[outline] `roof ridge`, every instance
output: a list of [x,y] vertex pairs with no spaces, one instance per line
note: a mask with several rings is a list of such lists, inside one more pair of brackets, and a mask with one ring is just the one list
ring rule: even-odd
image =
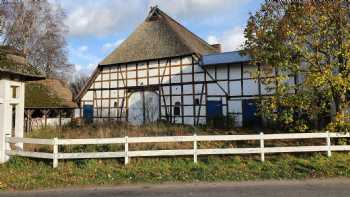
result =
[[153,14],[157,13],[155,12],[159,10],[157,5],[153,7],[151,5],[151,8],[149,12],[147,18],[146,16],[146,21],[151,19],[149,18],[152,18]]

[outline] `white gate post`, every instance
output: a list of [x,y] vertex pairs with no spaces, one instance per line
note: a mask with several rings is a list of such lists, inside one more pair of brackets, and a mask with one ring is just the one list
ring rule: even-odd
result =
[[265,157],[264,144],[264,134],[262,131],[260,134],[260,147],[261,157],[261,161],[264,162],[265,161]]
[[193,146],[193,155],[194,163],[197,163],[197,148],[198,150],[197,143],[197,135],[195,132],[193,136],[194,137]]
[[327,156],[330,157],[331,157],[331,140],[329,131],[327,131],[327,139],[326,137],[327,143]]
[[125,136],[125,156],[124,161],[126,166],[129,162],[128,153],[128,136]]
[[58,166],[58,138],[54,138],[53,151],[53,168],[57,168]]

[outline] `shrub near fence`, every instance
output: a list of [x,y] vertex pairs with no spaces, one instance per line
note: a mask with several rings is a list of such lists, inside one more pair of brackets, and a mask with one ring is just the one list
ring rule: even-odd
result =
[[[330,158],[332,151],[350,151],[350,145],[332,145],[331,138],[350,138],[350,133],[332,133],[327,132],[323,133],[300,133],[278,134],[267,134],[261,133],[257,135],[208,135],[178,136],[156,137],[131,137],[113,138],[79,139],[44,139],[24,138],[6,137],[6,143],[21,143],[47,145],[53,146],[53,153],[34,152],[19,150],[6,150],[6,154],[10,156],[19,156],[36,158],[53,159],[53,167],[56,168],[59,160],[70,159],[124,158],[125,164],[128,164],[129,158],[138,157],[180,156],[193,156],[194,163],[197,163],[197,159],[199,155],[220,155],[243,154],[260,154],[261,161],[265,161],[265,154],[278,153],[309,152],[326,152]],[[91,152],[69,153],[63,153],[59,152],[59,146],[76,145],[105,145],[107,144],[115,144],[124,145],[124,150],[113,152]],[[191,149],[156,150],[129,150],[129,144],[161,143],[180,143],[182,142],[189,142],[194,144]],[[198,148],[198,142],[213,142],[216,141],[258,141],[260,146],[251,148],[218,148],[202,149]],[[295,139],[324,139],[325,145],[294,146],[272,147],[266,147],[265,142],[269,140],[292,140]]]

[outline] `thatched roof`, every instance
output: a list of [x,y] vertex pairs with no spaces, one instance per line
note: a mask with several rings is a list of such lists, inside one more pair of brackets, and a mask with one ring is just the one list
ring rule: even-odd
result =
[[59,80],[55,79],[47,79],[45,80],[36,81],[26,83],[25,98],[25,108],[74,108],[78,106],[73,102],[73,98],[72,93],[69,88],[67,84]]
[[33,79],[44,78],[42,74],[39,70],[32,66],[27,63],[25,58],[23,54],[12,48],[7,46],[0,46],[0,74],[13,75],[19,76],[28,79]]
[[217,52],[217,50],[206,42],[194,34],[162,11],[157,7],[153,7],[145,21],[140,25],[137,28],[123,43],[101,62],[100,65],[106,65],[138,61],[156,59],[186,55],[195,53],[201,55]]

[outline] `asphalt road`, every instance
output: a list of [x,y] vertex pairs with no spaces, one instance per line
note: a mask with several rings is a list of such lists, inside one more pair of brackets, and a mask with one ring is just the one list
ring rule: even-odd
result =
[[27,192],[0,193],[0,197],[42,197],[46,196],[55,197],[80,197],[84,196],[91,197],[97,196],[102,197],[153,197],[157,196],[162,197],[181,197],[185,196],[196,197],[251,197],[255,196],[260,197],[305,197],[350,197],[350,179],[329,179],[325,180],[291,181],[271,181],[251,182],[229,183],[209,183],[187,184],[144,185],[130,186],[101,187],[95,188],[65,189]]

